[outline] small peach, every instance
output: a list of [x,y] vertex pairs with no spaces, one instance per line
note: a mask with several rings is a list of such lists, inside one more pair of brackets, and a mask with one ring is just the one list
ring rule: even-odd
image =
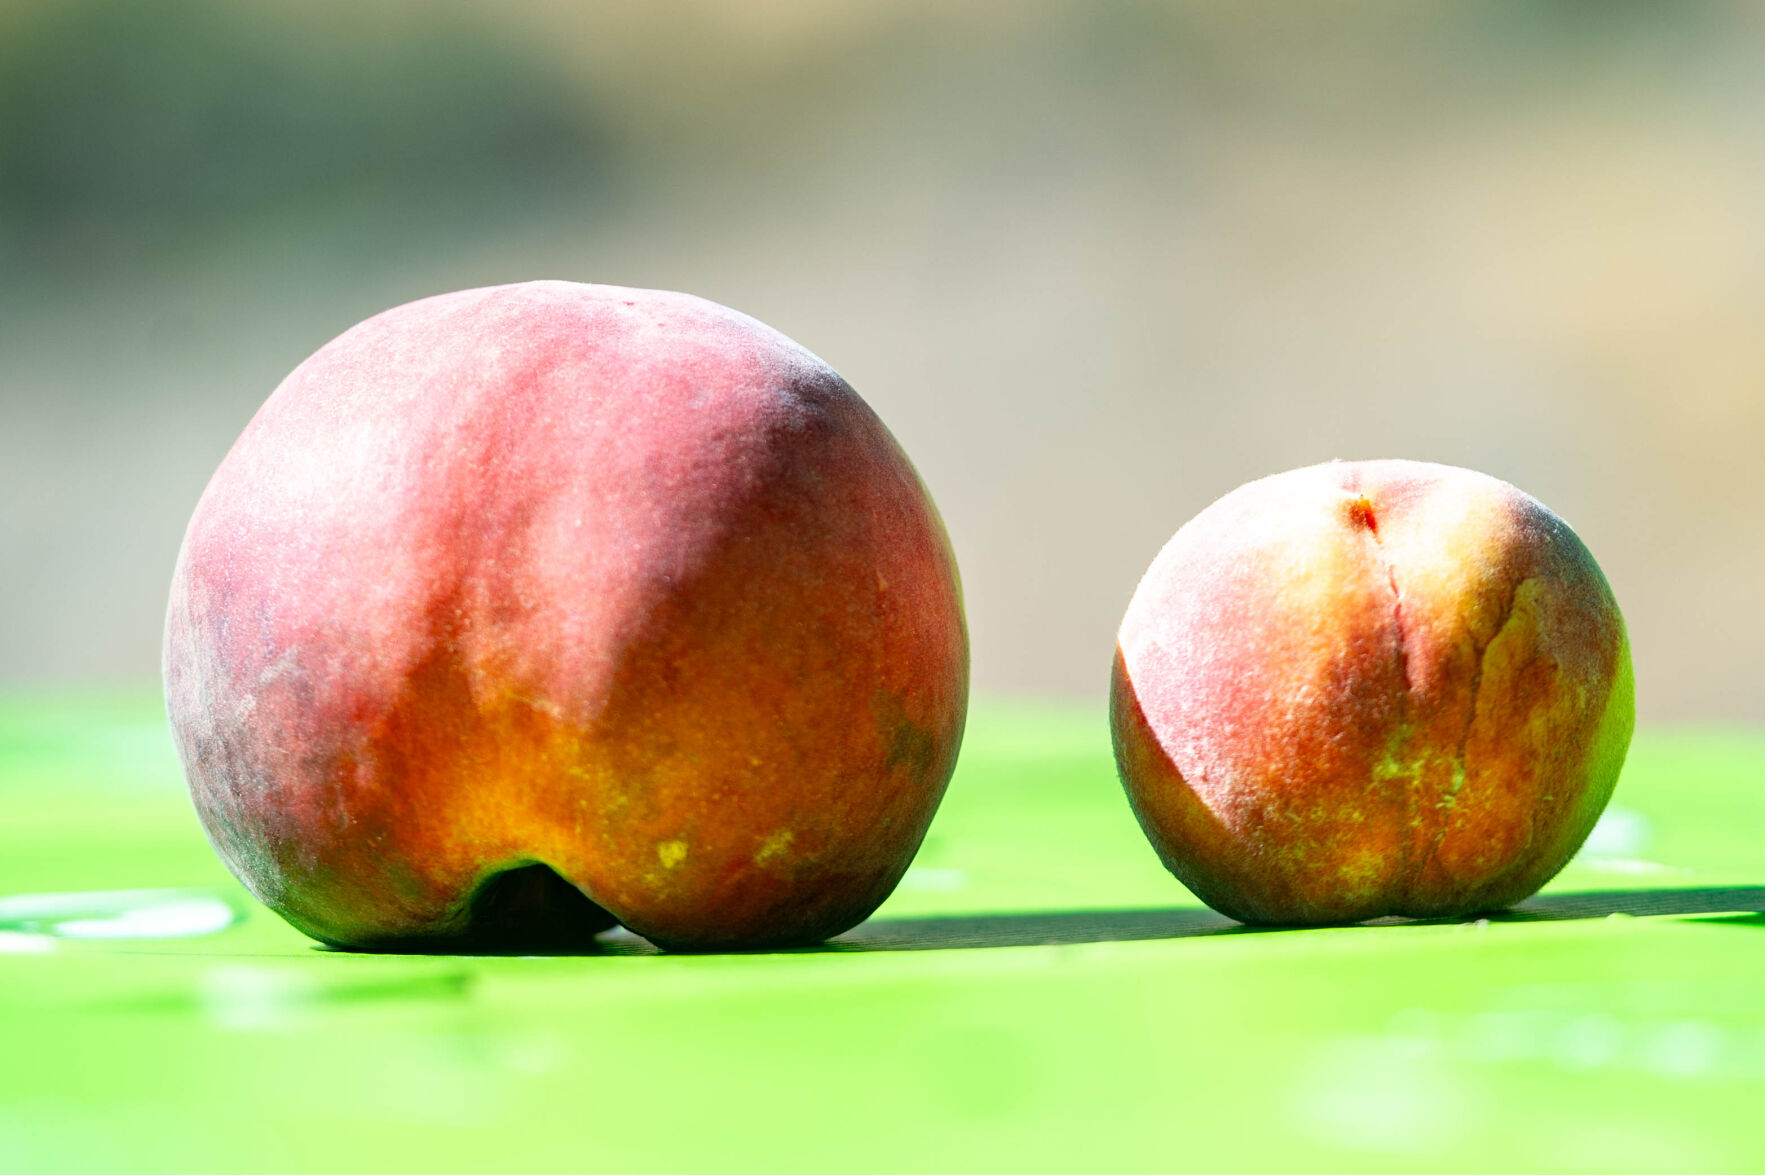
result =
[[1574,531],[1544,505],[1502,481],[1466,470],[1403,460],[1325,464],[1269,477],[1234,490],[1179,529],[1138,586],[1120,629],[1112,691],[1112,725],[1119,771],[1135,813],[1166,866],[1210,906],[1245,922],[1277,924],[1347,923],[1381,916],[1450,917],[1503,908],[1532,894],[1563,867],[1590,832],[1616,782],[1633,728],[1633,675],[1624,623],[1604,575]]

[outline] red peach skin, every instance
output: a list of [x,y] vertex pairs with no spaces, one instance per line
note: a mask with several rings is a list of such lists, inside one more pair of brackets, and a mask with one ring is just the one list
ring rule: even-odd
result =
[[1257,481],[1228,494],[1180,529],[1146,572],[1121,626],[1112,689],[1112,725],[1120,774],[1139,820],[1166,866],[1210,906],[1247,923],[1342,924],[1381,916],[1450,917],[1503,908],[1533,893],[1561,869],[1587,836],[1611,794],[1629,744],[1634,708],[1630,653],[1622,617],[1601,571],[1574,532],[1543,505],[1502,481],[1462,469],[1401,460],[1318,465]]
[[684,294],[538,281],[440,296],[390,310],[350,330],[300,365],[266,403],[220,467],[194,514],[175,571],[165,644],[166,699],[196,806],[217,850],[253,893],[303,931],[332,945],[386,949],[579,944],[614,920],[675,949],[755,947],[815,942],[858,923],[888,895],[917,849],[953,768],[967,707],[967,645],[956,568],[942,525],[914,471],[881,422],[833,370],[782,335],[739,313]]

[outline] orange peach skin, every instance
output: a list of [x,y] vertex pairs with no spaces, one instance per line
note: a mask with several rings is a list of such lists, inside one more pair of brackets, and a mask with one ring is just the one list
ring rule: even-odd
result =
[[1603,574],[1573,531],[1543,505],[1502,481],[1465,470],[1404,460],[1319,465],[1252,482],[1219,500],[1178,531],[1145,574],[1120,629],[1112,692],[1112,724],[1119,772],[1140,822],[1166,866],[1205,902],[1240,921],[1270,924],[1347,923],[1381,916],[1450,917],[1503,908],[1533,893],[1562,868],[1588,835],[1616,783],[1633,727],[1633,677],[1624,623]]
[[942,526],[914,471],[882,424],[835,371],[782,335],[738,313],[684,294],[540,282],[445,295],[393,309],[350,330],[298,367],[264,405],[217,472],[192,518],[175,573],[165,641],[166,700],[196,806],[216,848],[251,891],[303,931],[332,945],[390,950],[581,944],[616,920],[668,947],[698,949],[812,943],[858,923],[888,895],[917,849],[953,768],[966,712],[967,644],[955,565]]

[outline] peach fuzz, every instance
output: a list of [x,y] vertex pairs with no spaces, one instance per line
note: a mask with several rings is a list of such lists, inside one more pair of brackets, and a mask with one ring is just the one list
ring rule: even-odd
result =
[[953,769],[966,713],[968,653],[956,568],[940,519],[912,467],[882,423],[833,369],[776,331],[726,308],[684,294],[540,281],[444,295],[392,309],[351,329],[300,365],[264,404],[214,476],[192,518],[175,571],[165,639],[165,696],[194,801],[215,848],[254,894],[306,933],[333,945],[377,950],[581,947],[615,921],[674,949],[813,943],[858,923],[890,893],[917,849]]
[[1559,871],[1584,841],[1611,794],[1629,744],[1634,708],[1630,652],[1621,613],[1597,564],[1570,527],[1537,501],[1504,482],[1467,470],[1415,461],[1335,462],[1273,476],[1235,489],[1182,527],[1158,555],[1137,589],[1120,629],[1112,688],[1112,726],[1119,771],[1135,813],[1166,867],[1206,903],[1243,922],[1271,924],[1348,923],[1382,916],[1451,917],[1501,909],[1530,895]]

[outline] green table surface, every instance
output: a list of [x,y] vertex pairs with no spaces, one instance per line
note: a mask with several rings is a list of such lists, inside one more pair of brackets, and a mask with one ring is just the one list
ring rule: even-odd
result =
[[209,849],[190,809],[156,697],[0,698],[0,1173],[53,1172],[976,1170],[1762,1172],[1765,1154],[1765,736],[1737,731],[1646,730],[1638,736],[1612,808],[1581,856],[1540,896],[1508,916],[1465,924],[1402,923],[1302,931],[1249,931],[1205,910],[1156,863],[1116,784],[1101,709],[977,705],[950,793],[904,885],[872,920],[821,951],[670,957],[616,931],[601,954],[570,957],[372,956],[323,951],[244,895]]

